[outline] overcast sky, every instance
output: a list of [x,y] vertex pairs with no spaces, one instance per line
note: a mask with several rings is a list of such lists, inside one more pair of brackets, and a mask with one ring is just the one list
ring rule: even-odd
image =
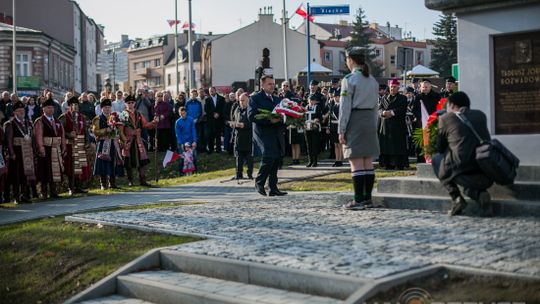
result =
[[[121,34],[128,34],[130,38],[143,38],[158,34],[163,34],[175,31],[167,24],[166,19],[174,20],[174,0],[76,0],[85,13],[98,23],[105,26],[105,39],[110,42],[119,41]],[[352,21],[357,8],[361,5],[364,10],[368,21],[385,25],[387,21],[393,26],[398,25],[407,31],[411,31],[417,39],[433,38],[432,31],[433,24],[439,19],[439,12],[428,10],[424,5],[424,0],[409,0],[403,1],[393,0],[312,0],[309,5],[321,5],[350,4],[352,15],[344,16],[315,17],[315,22],[336,23],[342,19]],[[276,20],[280,18],[283,0],[192,0],[192,13],[197,32],[205,33],[210,31],[216,34],[226,34],[256,21],[260,7],[272,6]],[[178,18],[182,23],[188,19],[188,0],[178,0]],[[305,1],[297,0],[285,0],[289,17]],[[289,22],[293,28],[297,26],[304,20],[296,14]]]

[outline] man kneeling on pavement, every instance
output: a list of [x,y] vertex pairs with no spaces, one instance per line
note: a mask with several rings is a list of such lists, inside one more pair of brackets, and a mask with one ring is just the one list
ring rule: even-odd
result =
[[476,148],[479,144],[478,140],[467,125],[458,118],[456,114],[462,114],[469,120],[482,138],[489,140],[490,136],[487,126],[486,116],[482,111],[470,109],[470,100],[464,92],[456,92],[448,97],[447,108],[447,113],[439,117],[439,128],[437,142],[437,149],[438,153],[433,156],[432,163],[435,173],[443,185],[448,191],[452,200],[452,208],[449,213],[451,216],[463,214],[475,213],[473,208],[467,208],[471,212],[464,212],[467,206],[467,202],[461,194],[458,185],[464,187],[464,194],[477,202],[481,208],[481,215],[487,216],[491,214],[490,195],[486,190],[493,184],[492,180],[481,171],[476,161]]

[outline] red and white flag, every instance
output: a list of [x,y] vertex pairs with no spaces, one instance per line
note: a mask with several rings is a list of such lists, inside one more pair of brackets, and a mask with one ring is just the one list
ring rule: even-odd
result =
[[168,23],[170,27],[171,27],[177,24],[180,24],[180,20],[167,20]]
[[[189,24],[188,22],[184,22],[184,23],[181,28],[184,29],[185,29],[189,28]],[[191,24],[191,29],[194,29],[196,26],[196,24],[192,23]]]
[[[308,15],[307,11],[306,10],[303,5],[302,3],[297,9],[295,12],[297,14],[303,17],[303,19],[306,19]],[[313,16],[310,15],[309,17],[309,21],[313,22],[314,20]]]
[[177,160],[180,156],[179,154],[173,151],[169,150],[167,150],[166,154],[163,160],[163,168],[167,167],[168,166]]

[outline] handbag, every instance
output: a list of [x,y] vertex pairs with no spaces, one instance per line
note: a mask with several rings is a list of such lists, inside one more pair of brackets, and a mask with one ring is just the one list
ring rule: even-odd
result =
[[519,159],[497,139],[492,139],[488,141],[481,138],[469,120],[461,113],[455,113],[458,118],[466,125],[469,127],[480,143],[476,149],[476,161],[483,173],[485,174],[495,182],[501,185],[508,185],[513,184],[517,173],[517,169],[519,166]]

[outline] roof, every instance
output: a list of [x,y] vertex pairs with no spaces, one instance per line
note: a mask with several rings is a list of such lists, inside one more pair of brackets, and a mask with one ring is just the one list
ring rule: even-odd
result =
[[[41,31],[23,27],[17,26],[16,29],[17,33],[23,32],[32,33],[44,33]],[[7,31],[12,32],[13,30],[13,25],[11,25],[4,23],[0,23],[0,31]]]
[[427,47],[427,43],[426,42],[422,42],[412,41],[403,40],[398,42],[405,47],[421,48],[425,48]]
[[[189,59],[189,55],[188,46],[189,45],[185,44],[178,47],[179,62],[187,62]],[[195,40],[193,46],[194,60],[192,61],[196,62],[200,62],[201,60],[201,51],[202,41],[200,40]],[[174,50],[170,55],[165,62],[165,66],[171,63],[174,63],[175,55]]]
[[348,42],[343,41],[327,40],[325,41],[320,41],[320,43],[327,47],[345,47],[347,43]]
[[334,34],[335,30],[339,30],[340,33],[342,37],[346,37],[350,36],[353,29],[353,26],[349,25],[331,24],[325,23],[315,23],[326,31],[332,34]]
[[[333,71],[319,64],[314,62],[315,63],[311,63],[311,73],[332,73]],[[300,71],[301,72],[307,72],[307,65],[305,68]]]
[[417,76],[437,76],[440,74],[439,73],[426,67],[422,65],[416,65],[412,70],[407,72],[406,75],[410,77]]
[[394,41],[394,40],[387,38],[372,38],[370,39],[373,44],[386,44],[390,42]]

